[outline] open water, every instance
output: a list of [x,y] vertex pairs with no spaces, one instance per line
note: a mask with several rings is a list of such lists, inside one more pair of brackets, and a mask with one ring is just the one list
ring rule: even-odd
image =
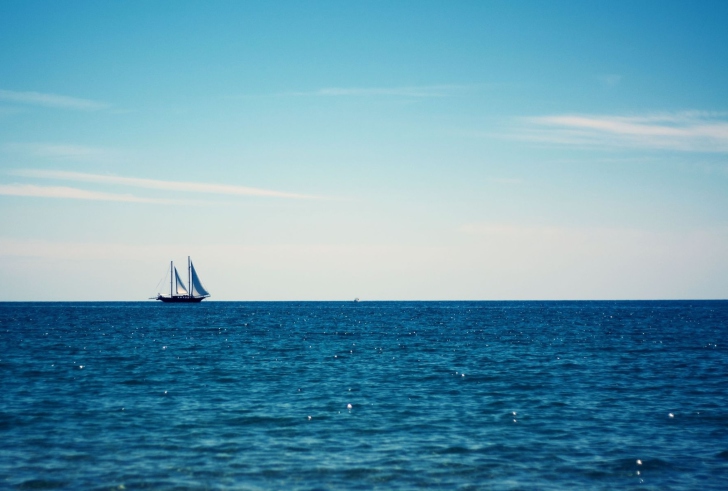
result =
[[310,302],[166,304],[156,303],[0,303],[0,489],[251,489],[335,490],[340,489],[728,489],[728,301],[664,301],[656,302]]

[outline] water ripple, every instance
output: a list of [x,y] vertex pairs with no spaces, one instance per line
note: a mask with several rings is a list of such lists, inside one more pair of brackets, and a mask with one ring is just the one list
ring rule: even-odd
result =
[[194,306],[171,306],[148,303],[86,303],[0,304],[0,488],[15,489],[443,489],[724,489],[728,487],[728,342],[728,301],[682,302],[375,302],[205,303]]

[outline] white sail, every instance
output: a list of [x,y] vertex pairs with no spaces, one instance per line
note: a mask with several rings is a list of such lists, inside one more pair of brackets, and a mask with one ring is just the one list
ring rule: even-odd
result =
[[176,286],[176,294],[181,295],[188,295],[189,293],[187,289],[182,281],[176,268],[175,266],[174,270],[175,274]]
[[205,289],[202,285],[196,273],[194,266],[190,262],[191,274],[191,286],[193,295],[207,296],[211,295]]

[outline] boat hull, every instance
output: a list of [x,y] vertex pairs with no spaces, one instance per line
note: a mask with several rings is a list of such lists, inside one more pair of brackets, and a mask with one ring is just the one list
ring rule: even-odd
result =
[[202,301],[205,297],[176,296],[170,297],[166,297],[161,295],[156,298],[164,303],[198,303]]

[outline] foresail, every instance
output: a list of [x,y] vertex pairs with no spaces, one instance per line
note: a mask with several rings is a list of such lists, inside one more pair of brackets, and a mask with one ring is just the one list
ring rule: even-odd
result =
[[194,266],[190,263],[191,271],[192,283],[191,287],[192,289],[193,295],[207,296],[211,295],[205,289],[202,285],[196,273]]
[[179,295],[189,295],[189,292],[180,278],[179,274],[175,266],[174,271],[175,271],[176,289],[176,294]]

